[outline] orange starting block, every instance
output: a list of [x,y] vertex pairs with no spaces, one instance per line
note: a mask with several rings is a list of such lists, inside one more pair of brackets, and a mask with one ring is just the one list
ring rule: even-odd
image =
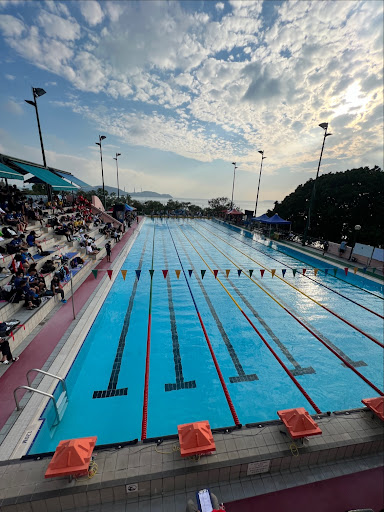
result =
[[366,406],[383,421],[384,421],[384,397],[375,397],[377,398],[361,399],[362,403]]
[[57,447],[54,455],[49,465],[45,474],[45,478],[64,476],[69,476],[76,477],[88,474],[88,472],[92,454],[98,437],[93,437],[74,439],[61,441]]
[[208,420],[188,424],[178,425],[178,431],[180,447],[180,453],[182,457],[205,454],[209,454],[217,449],[216,448]]
[[287,410],[277,411],[278,415],[283,422],[287,429],[290,435],[293,440],[315,435],[319,435],[322,434],[322,431],[304,408],[296,408]]

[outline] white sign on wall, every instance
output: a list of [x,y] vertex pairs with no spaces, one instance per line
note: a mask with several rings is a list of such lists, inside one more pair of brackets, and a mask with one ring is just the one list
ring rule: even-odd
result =
[[368,258],[371,258],[374,248],[373,246],[362,244],[356,243],[354,247],[353,252],[354,254]]
[[384,249],[380,248],[375,248],[373,254],[372,259],[379,261],[384,262]]
[[269,471],[271,462],[270,460],[265,460],[263,461],[253,462],[248,464],[247,472],[247,476],[255,475],[256,474],[265,473]]

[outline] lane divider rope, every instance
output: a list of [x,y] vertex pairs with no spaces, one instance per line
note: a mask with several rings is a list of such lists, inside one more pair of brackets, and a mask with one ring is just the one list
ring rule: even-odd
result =
[[[251,326],[261,339],[265,345],[270,351],[278,362],[282,367],[289,377],[295,384],[300,391],[318,414],[321,414],[321,411],[309,395],[277,354],[270,345],[253,323],[229,291],[221,281],[218,277],[216,279],[228,295],[232,300],[243,315]],[[214,275],[214,272],[193,244],[189,239],[182,229],[178,226],[182,233],[199,256],[213,275]]]
[[[332,310],[293,285],[276,274],[274,274],[278,279],[292,288],[304,296],[312,301],[316,304],[342,321],[352,328],[372,341],[384,349],[384,344],[368,333],[367,333],[338,314]],[[203,228],[221,240],[228,245],[236,250],[249,259],[269,272],[272,273],[270,269],[269,269],[253,258],[231,244],[227,241],[222,238],[218,235],[211,231],[206,228]],[[195,227],[192,227],[203,236]]]
[[[245,272],[243,271],[244,275],[260,288],[263,291],[283,309],[303,327],[319,341],[337,357],[349,368],[357,375],[367,384],[379,394],[384,396],[384,393],[357,370],[345,359],[341,356],[330,346],[321,338],[305,324],[267,291]],[[193,228],[219,252],[227,258],[233,264],[239,269],[241,268],[232,260],[209,240],[195,228]]]

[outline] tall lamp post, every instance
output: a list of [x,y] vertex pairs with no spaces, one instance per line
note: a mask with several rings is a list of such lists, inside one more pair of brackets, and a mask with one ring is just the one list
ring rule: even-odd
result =
[[319,173],[325,142],[325,138],[333,134],[327,133],[328,123],[322,123],[318,125],[324,129],[324,134],[322,146],[319,161],[315,180],[313,186],[309,204],[308,211],[307,220],[304,232],[303,238],[302,245],[305,246],[308,231],[310,227],[310,221],[312,205],[315,198],[316,190],[316,183]]
[[103,196],[104,208],[106,211],[106,200],[105,195],[104,176],[103,168],[102,149],[102,140],[106,139],[106,136],[100,135],[99,136],[99,142],[94,143],[99,146],[100,150],[101,167],[102,175],[102,182]]
[[119,199],[119,185],[118,168],[118,157],[122,155],[120,153],[116,153],[116,157],[113,157],[113,158],[116,162],[117,178],[117,185],[118,193],[117,191],[118,197],[118,201]]
[[[40,141],[43,161],[43,164],[45,168],[47,167],[44,147],[39,118],[37,102],[37,98],[46,94],[45,89],[32,87],[33,100],[25,100],[25,102],[33,106],[35,109],[36,116]],[[50,185],[46,183],[46,188],[48,199],[50,202],[52,198],[52,189]]]
[[260,185],[262,169],[263,161],[266,157],[264,155],[264,151],[262,150],[257,151],[262,155],[259,176],[258,186],[256,199],[255,208],[255,218],[257,215],[256,216],[258,201]]
[[232,191],[231,206],[231,211],[233,208],[233,199],[234,193],[235,177],[235,172],[238,167],[236,166],[236,162],[232,162],[232,165],[234,165],[233,183]]
[[358,232],[361,230],[361,225],[355,225],[354,230],[354,234],[353,243],[348,260],[351,260],[355,245],[356,245],[357,237]]

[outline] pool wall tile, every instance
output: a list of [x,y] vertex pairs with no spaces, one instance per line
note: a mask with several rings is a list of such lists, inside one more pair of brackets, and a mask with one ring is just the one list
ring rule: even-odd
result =
[[97,505],[101,503],[101,501],[100,490],[96,489],[97,490],[93,490],[87,491],[88,504],[91,505]]
[[88,505],[88,501],[86,492],[80,492],[75,494],[74,493],[73,499],[74,497],[74,504],[76,509],[82,507],[84,507]]
[[31,502],[32,510],[34,512],[48,512],[46,504],[44,500],[37,500]]

